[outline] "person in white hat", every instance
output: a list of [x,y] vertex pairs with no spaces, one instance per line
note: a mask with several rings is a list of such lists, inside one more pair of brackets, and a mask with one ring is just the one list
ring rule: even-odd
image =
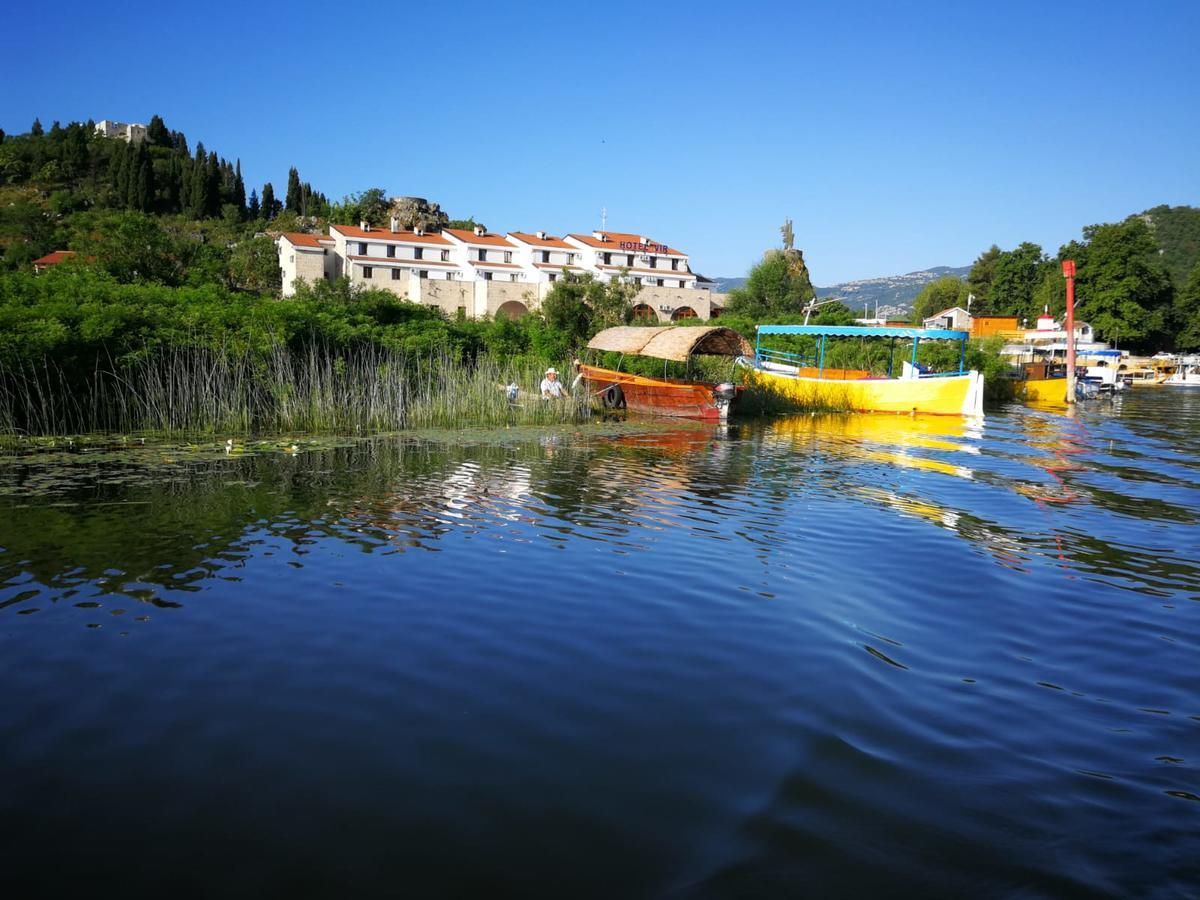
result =
[[540,386],[542,399],[561,399],[563,396],[563,385],[558,379],[558,374],[556,368],[550,367],[546,371]]

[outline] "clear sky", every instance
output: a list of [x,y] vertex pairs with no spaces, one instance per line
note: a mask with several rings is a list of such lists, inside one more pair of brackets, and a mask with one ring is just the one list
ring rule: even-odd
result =
[[153,113],[225,157],[240,158],[249,188],[270,180],[281,194],[290,164],[331,199],[372,186],[438,201],[453,217],[474,216],[496,230],[588,231],[598,227],[603,206],[609,228],[646,234],[689,251],[695,270],[714,276],[739,275],[779,238],[778,227],[790,215],[816,284],[967,263],[994,241],[1005,248],[1030,239],[1053,251],[1089,223],[1115,220],[1160,203],[1200,205],[1200,2],[988,3],[593,3],[284,3],[61,3],[8,5],[0,40],[0,128],[26,132],[33,119],[147,121]]

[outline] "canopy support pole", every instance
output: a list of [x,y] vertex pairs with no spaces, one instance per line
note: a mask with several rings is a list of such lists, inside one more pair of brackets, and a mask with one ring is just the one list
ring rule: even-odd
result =
[[964,337],[961,342],[960,349],[960,354],[959,375],[963,374],[965,369],[966,338]]
[[889,361],[887,371],[887,375],[890,379],[892,377],[894,364],[895,337],[892,337],[890,341],[889,354]]
[[822,335],[820,339],[819,354],[819,371],[818,378],[823,377],[823,372],[825,356],[826,336]]
[[919,337],[914,337],[913,341],[911,361],[915,376],[917,375],[916,370],[918,354]]

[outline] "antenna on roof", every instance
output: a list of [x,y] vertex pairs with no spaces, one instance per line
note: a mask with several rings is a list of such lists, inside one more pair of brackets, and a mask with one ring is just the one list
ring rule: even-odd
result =
[[607,219],[606,207],[602,207],[601,214],[601,230],[604,231],[606,230],[606,217]]

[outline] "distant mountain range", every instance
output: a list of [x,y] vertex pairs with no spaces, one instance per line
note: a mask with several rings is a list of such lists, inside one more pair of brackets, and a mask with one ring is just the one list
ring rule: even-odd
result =
[[[818,298],[839,298],[853,311],[860,313],[866,306],[871,315],[875,315],[877,303],[879,315],[890,317],[906,317],[911,313],[913,301],[926,284],[946,276],[964,278],[970,271],[970,266],[953,267],[938,266],[927,269],[898,275],[858,280],[816,288]],[[743,278],[715,278],[719,291],[725,292],[742,285],[747,279]]]

